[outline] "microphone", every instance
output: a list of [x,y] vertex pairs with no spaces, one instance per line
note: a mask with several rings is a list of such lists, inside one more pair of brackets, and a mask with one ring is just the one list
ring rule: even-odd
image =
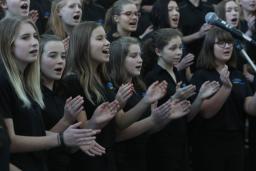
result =
[[231,25],[229,24],[225,21],[221,19],[213,12],[210,12],[206,14],[205,19],[206,23],[217,26],[218,27],[222,28],[222,29],[227,31],[231,33],[233,37],[234,37],[241,40],[245,40],[250,43],[251,43],[256,46],[256,42],[251,38],[242,32]]

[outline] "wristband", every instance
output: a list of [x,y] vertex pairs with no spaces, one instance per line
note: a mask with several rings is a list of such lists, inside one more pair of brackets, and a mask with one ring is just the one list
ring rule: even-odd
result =
[[60,132],[58,135],[58,141],[60,145],[61,146],[65,146],[64,137],[63,136],[63,132]]

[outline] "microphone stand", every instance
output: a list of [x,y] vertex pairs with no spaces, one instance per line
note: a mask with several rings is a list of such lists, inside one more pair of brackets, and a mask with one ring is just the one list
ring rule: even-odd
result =
[[256,73],[256,67],[252,60],[250,58],[245,50],[241,44],[240,41],[238,41],[235,43],[235,47],[239,50],[240,54],[244,57],[251,66],[255,73]]

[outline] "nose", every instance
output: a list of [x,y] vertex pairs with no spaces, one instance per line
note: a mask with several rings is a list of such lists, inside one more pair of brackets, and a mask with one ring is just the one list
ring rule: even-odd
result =
[[110,43],[105,37],[105,45],[108,46],[110,45]]
[[141,55],[138,55],[138,63],[140,63],[140,65],[143,61],[143,58],[142,60]]
[[133,18],[131,19],[138,19],[138,14],[134,13],[133,13],[131,17]]
[[32,46],[35,47],[39,47],[39,43],[38,39],[37,39],[33,37],[32,40]]
[[75,11],[80,13],[82,11],[79,5],[76,5],[75,7]]
[[182,48],[179,48],[177,51],[177,55],[181,56],[182,54]]
[[61,65],[65,63],[65,59],[61,57],[63,56],[60,55],[58,59],[58,64],[62,64]]
[[175,10],[174,9],[174,13],[175,15],[179,15],[180,14],[179,11]]

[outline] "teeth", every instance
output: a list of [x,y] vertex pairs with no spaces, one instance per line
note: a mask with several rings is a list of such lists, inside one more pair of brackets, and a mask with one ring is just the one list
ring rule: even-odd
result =
[[21,6],[22,9],[27,9],[28,8],[28,4],[24,4],[22,5]]

